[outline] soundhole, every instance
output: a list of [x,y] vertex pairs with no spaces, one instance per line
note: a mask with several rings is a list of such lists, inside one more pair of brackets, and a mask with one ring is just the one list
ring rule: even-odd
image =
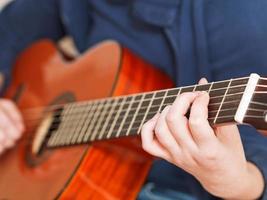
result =
[[[53,131],[57,129],[60,123],[60,116],[62,111],[62,107],[56,106],[54,105],[64,105],[62,104],[73,102],[75,99],[74,95],[70,92],[66,92],[55,99],[48,107],[48,109],[43,112],[42,120],[39,123],[34,130],[35,133],[33,138],[31,142],[26,147],[26,153],[25,158],[27,163],[29,167],[34,167],[40,164],[45,161],[50,157],[53,152],[45,147],[49,138],[52,132]],[[53,109],[50,108],[52,107]]]

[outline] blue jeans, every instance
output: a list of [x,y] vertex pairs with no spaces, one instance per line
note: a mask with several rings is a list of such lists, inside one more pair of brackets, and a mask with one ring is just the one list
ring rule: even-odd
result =
[[167,188],[160,187],[156,185],[153,183],[146,183],[148,184],[144,185],[138,196],[138,200],[197,200],[196,198],[188,194],[186,194],[182,192],[177,191]]

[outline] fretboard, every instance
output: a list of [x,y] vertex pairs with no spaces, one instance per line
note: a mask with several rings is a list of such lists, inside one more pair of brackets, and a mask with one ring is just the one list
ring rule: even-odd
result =
[[212,126],[223,123],[234,122],[234,118],[249,78],[242,78],[210,83],[203,85],[196,85],[184,87],[163,90],[124,96],[103,99],[85,102],[66,104],[62,108],[55,110],[54,119],[47,137],[47,147],[55,147],[78,144],[93,142],[94,141],[135,135],[139,135],[143,124],[153,117],[157,113],[162,111],[164,107],[173,103],[178,95],[185,92],[200,91],[208,91],[210,98],[208,109],[208,120]]

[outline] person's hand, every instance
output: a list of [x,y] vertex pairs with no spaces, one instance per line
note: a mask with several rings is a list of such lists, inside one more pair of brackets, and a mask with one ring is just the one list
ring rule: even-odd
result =
[[[231,125],[218,127],[213,129],[208,122],[208,108],[209,96],[207,92],[190,92],[179,95],[173,104],[164,108],[160,114],[157,114],[150,120],[143,125],[141,133],[143,149],[153,155],[164,159],[183,169],[198,179],[204,188],[213,195],[223,198],[240,199],[255,199],[259,197],[263,191],[264,185],[264,181],[262,175],[256,166],[246,161],[242,144],[237,126]],[[189,120],[185,115],[188,111],[190,108],[190,113]]]
[[21,114],[20,113],[15,104],[10,100],[4,99],[0,99],[0,155],[7,149],[12,147],[14,146],[17,139],[21,137],[23,130],[24,132],[24,125]]

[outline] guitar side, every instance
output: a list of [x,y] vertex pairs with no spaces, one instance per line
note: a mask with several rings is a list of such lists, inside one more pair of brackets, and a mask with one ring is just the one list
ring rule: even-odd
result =
[[[31,153],[32,139],[41,120],[27,120],[31,117],[28,111],[22,113],[26,124],[26,132],[15,148],[7,152],[0,159],[0,197],[10,199],[52,199],[57,197],[63,199],[134,199],[141,187],[151,164],[151,158],[138,147],[140,143],[136,138],[131,138],[95,143],[91,146],[83,145],[44,151],[40,156],[36,156]],[[17,97],[19,108],[23,111],[35,107],[43,107],[34,112],[34,118],[42,118],[46,107],[52,104],[65,103],[71,101],[79,101],[112,96],[135,93],[171,87],[172,83],[166,76],[125,49],[120,47],[117,43],[111,41],[103,43],[91,49],[77,60],[70,62],[65,61],[51,43],[44,41],[33,46],[21,55],[16,65],[12,82],[5,96],[9,98]]]

